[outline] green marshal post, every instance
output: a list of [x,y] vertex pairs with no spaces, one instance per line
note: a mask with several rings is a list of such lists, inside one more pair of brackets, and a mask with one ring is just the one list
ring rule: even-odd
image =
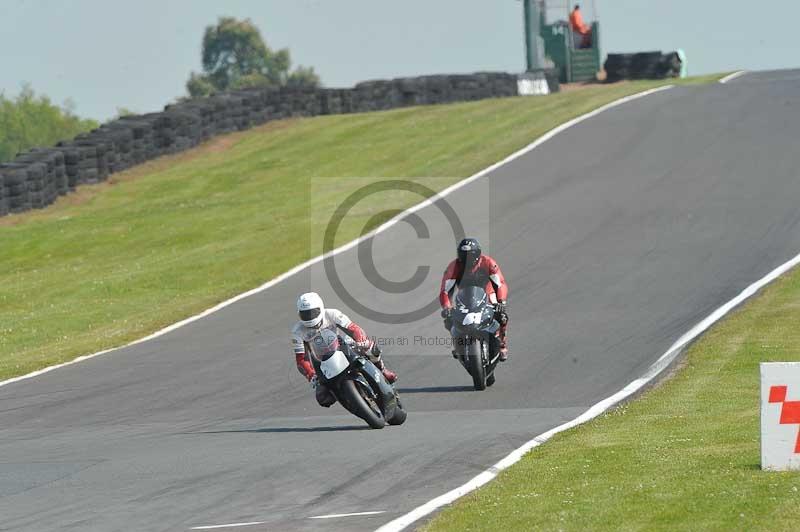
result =
[[540,64],[539,36],[540,22],[540,12],[538,0],[523,0],[524,10],[525,35],[526,47],[526,59],[527,71],[530,72],[543,68],[544,65]]
[[[570,12],[576,3],[583,3],[578,0],[567,2],[554,2],[549,11],[547,0],[523,0],[525,5],[526,39],[528,46],[528,67],[530,71],[532,55],[535,64],[537,46],[543,46],[545,55],[559,72],[559,82],[564,83],[581,82],[594,80],[602,67],[600,44],[600,28],[592,2],[593,20],[590,21],[591,31],[591,46],[581,47],[580,36],[574,34],[569,23]],[[547,18],[555,18],[549,24]]]

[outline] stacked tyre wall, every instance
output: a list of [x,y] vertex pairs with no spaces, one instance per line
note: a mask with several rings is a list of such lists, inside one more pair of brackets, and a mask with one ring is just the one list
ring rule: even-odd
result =
[[629,79],[662,79],[680,76],[682,63],[678,52],[664,53],[657,51],[626,54],[609,54],[604,64],[607,82],[614,82]]
[[[439,75],[363,82],[350,89],[313,89],[303,88],[251,89],[222,93],[206,98],[194,99],[167,106],[163,112],[123,117],[105,124],[97,129],[49,148],[37,148],[20,154],[11,162],[0,165],[0,216],[44,207],[83,184],[105,181],[112,174],[161,156],[186,150],[217,135],[244,130],[274,120],[287,118],[386,110],[406,106],[448,103],[518,95],[517,75],[504,73],[478,73],[469,75]],[[558,91],[557,82],[550,92]],[[557,77],[547,76],[548,81]]]

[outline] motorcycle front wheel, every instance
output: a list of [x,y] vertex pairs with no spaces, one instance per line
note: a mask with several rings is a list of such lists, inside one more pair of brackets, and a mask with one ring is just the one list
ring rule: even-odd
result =
[[402,425],[405,421],[407,417],[407,413],[403,408],[399,397],[397,397],[397,404],[393,416],[387,420],[388,424],[393,425]]
[[472,338],[467,346],[468,366],[469,372],[473,380],[474,389],[478,391],[485,390],[486,386],[485,370],[481,354],[481,344],[479,340]]
[[364,420],[371,428],[378,429],[384,428],[386,422],[380,409],[374,402],[371,397],[364,398],[365,393],[361,389],[362,386],[351,379],[347,378],[341,383],[340,392],[344,401],[349,407],[352,413]]

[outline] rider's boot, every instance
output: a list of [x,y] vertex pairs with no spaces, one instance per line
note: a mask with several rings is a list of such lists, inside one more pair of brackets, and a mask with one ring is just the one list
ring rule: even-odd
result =
[[508,356],[509,356],[507,347],[504,345],[500,348],[499,355],[499,361],[504,362],[508,360]]
[[500,338],[500,362],[504,362],[509,359],[508,358],[508,346],[506,346],[506,341],[505,336],[504,336]]
[[392,385],[397,379],[397,374],[386,367],[385,363],[381,359],[374,364],[381,370],[381,371],[385,379]]
[[507,347],[506,338],[505,331],[506,333],[506,327],[504,326],[499,330],[500,334],[498,339],[499,341],[499,361],[504,362],[508,360],[509,355]]

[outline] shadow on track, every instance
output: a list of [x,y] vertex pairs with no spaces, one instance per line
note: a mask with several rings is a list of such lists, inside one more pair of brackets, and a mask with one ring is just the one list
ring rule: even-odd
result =
[[438,387],[428,387],[406,388],[398,388],[397,392],[401,394],[435,393],[465,392],[474,390],[473,386],[442,386]]
[[333,426],[311,427],[281,427],[267,428],[249,429],[231,430],[209,431],[198,432],[200,434],[214,434],[237,433],[303,433],[326,432],[352,431],[361,430],[372,430],[367,425],[362,426]]

